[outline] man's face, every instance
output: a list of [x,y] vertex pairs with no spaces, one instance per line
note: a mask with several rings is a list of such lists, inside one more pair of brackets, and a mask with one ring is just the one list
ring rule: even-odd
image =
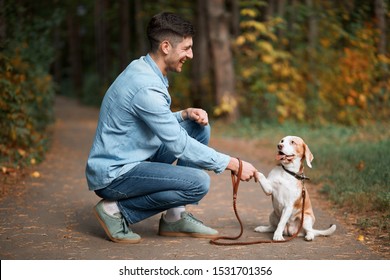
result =
[[192,37],[186,37],[179,43],[174,47],[171,44],[171,48],[170,48],[165,60],[166,64],[166,72],[171,71],[180,73],[182,70],[182,68],[187,59],[193,59],[192,44],[193,44]]

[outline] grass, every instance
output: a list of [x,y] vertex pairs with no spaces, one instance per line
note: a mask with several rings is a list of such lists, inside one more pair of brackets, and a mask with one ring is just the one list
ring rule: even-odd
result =
[[256,138],[269,144],[272,149],[282,137],[289,135],[296,135],[302,137],[309,146],[314,156],[313,169],[307,172],[308,176],[312,178],[312,182],[321,186],[321,191],[338,208],[351,213],[359,214],[358,225],[362,230],[375,227],[380,234],[387,233],[387,238],[390,242],[390,123],[374,123],[358,127],[347,127],[334,125],[319,127],[311,127],[303,125],[288,123],[280,125],[253,124],[245,120],[228,127],[217,122],[216,128],[217,132],[225,136]]

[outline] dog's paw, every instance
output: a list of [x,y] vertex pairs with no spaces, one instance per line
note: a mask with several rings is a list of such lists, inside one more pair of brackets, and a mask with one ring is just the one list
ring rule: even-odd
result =
[[260,172],[257,172],[258,178],[261,179],[265,179],[266,178],[264,174]]
[[274,230],[274,228],[270,226],[259,226],[255,228],[254,231],[257,232],[262,232],[260,233],[269,232],[273,232]]
[[264,232],[264,228],[267,226],[259,226],[255,228],[254,231],[257,232]]
[[308,241],[313,241],[315,236],[312,232],[308,232],[305,237],[305,240]]
[[275,241],[284,241],[285,240],[282,235],[276,234],[274,234],[273,239]]

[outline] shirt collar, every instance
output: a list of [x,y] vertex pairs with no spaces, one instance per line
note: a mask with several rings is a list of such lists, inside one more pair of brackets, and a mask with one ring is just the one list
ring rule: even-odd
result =
[[149,64],[153,71],[159,76],[166,87],[168,88],[169,86],[168,78],[162,74],[161,70],[160,70],[155,62],[151,57],[150,54],[147,54],[145,57],[145,61]]

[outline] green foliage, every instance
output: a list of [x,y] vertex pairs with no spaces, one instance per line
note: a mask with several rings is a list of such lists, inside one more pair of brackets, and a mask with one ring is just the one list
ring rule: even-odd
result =
[[258,12],[254,9],[244,8],[240,11],[243,18],[240,25],[243,32],[237,39],[235,43],[237,55],[239,77],[239,90],[241,93],[241,106],[244,114],[258,119],[276,119],[283,121],[289,118],[294,118],[299,120],[303,120],[305,109],[305,104],[302,93],[304,93],[303,88],[302,78],[298,71],[292,64],[293,60],[291,54],[279,47],[282,44],[275,34],[275,27],[283,23],[282,19],[278,18],[264,23],[258,20]]
[[[315,124],[338,123],[352,125],[357,125],[374,120],[386,120],[390,115],[390,58],[388,54],[379,54],[377,48],[379,32],[370,15],[372,5],[355,5],[353,11],[346,11],[345,7],[323,1],[313,1],[314,6],[310,8],[303,4],[298,4],[293,7],[287,5],[285,18],[278,17],[265,21],[261,15],[261,9],[250,1],[246,1],[241,10],[241,34],[235,41],[238,77],[239,79],[238,90],[240,94],[241,109],[243,116],[262,121],[303,121]],[[308,44],[310,14],[315,15],[315,25],[318,30],[312,43]]]
[[53,104],[55,87],[49,72],[49,68],[53,58],[53,50],[50,46],[49,28],[55,24],[56,20],[36,18],[27,22],[20,18],[23,14],[23,9],[7,2],[6,13],[7,39],[0,54],[0,90],[1,94],[0,101],[0,160],[1,166],[22,166],[26,164],[34,163],[41,160],[47,146],[48,138],[47,130],[48,126],[53,120]]

